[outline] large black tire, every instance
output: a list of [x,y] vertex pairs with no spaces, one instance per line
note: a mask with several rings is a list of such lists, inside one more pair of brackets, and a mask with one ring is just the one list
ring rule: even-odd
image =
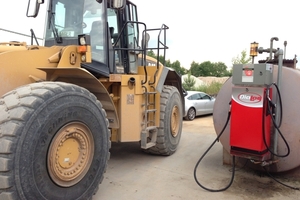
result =
[[26,85],[4,95],[0,100],[0,199],[19,200],[41,200],[45,199],[58,200],[91,199],[103,179],[109,157],[110,139],[110,133],[108,129],[108,123],[105,112],[102,108],[101,102],[97,101],[95,96],[85,89],[71,84],[56,82],[43,82]]
[[173,86],[167,86],[165,85],[162,91],[160,98],[160,127],[158,127],[157,141],[155,146],[145,150],[147,152],[152,154],[161,155],[172,155],[177,149],[178,145],[180,141],[182,130],[183,108],[183,104],[181,98],[181,96],[177,88]]

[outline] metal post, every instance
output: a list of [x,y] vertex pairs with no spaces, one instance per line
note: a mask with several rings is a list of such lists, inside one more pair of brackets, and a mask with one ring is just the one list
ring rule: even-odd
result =
[[[275,54],[277,57],[278,55],[278,62],[277,79],[277,86],[279,91],[280,91],[282,75],[283,56],[283,51],[282,49],[278,49],[278,50]],[[275,119],[276,125],[278,125],[280,121],[280,115],[283,113],[280,113],[280,103],[278,94],[277,94],[276,98],[276,102]],[[277,154],[278,136],[278,131],[276,128],[274,134],[273,143],[274,153]]]
[[286,51],[287,41],[284,41],[284,55],[283,59],[287,58],[286,57]]

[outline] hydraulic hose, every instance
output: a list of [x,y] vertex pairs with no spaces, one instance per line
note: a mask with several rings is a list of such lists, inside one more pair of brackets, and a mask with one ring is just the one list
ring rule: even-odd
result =
[[[266,147],[271,154],[278,157],[287,157],[290,153],[290,148],[288,144],[281,131],[280,132],[280,128],[282,121],[282,106],[281,95],[279,90],[276,84],[274,83],[267,87],[266,95],[267,105],[268,111],[270,115],[274,126],[277,130],[284,142],[287,148],[287,153],[283,155],[280,155],[273,152],[267,144],[266,139],[264,125],[263,128],[263,140]],[[273,84],[276,88],[280,104],[279,106],[280,108],[280,121],[278,125],[277,125],[273,115],[272,116],[271,106],[274,107],[275,107],[273,102],[272,102],[270,98],[269,93],[270,88]],[[264,123],[264,115],[263,118],[263,125]]]
[[266,168],[267,167],[263,167],[263,168],[269,176],[271,178],[278,183],[284,186],[294,190],[300,190],[300,188],[299,188],[292,186],[286,184],[281,182],[278,180],[273,176],[272,176]]
[[[266,96],[266,98],[268,106],[267,106],[269,114],[270,114],[274,127],[275,127],[282,138],[287,148],[287,153],[284,155],[280,155],[276,154],[271,150],[267,144],[265,136],[265,130],[263,126],[263,137],[264,143],[269,152],[273,155],[279,157],[287,157],[290,153],[290,148],[286,140],[281,132],[279,128],[280,128],[282,121],[282,104],[281,95],[278,86],[274,83],[267,87]],[[280,106],[279,104],[280,110],[280,120],[278,126],[276,123],[273,115],[271,109],[271,105],[274,109],[275,108],[275,104],[271,101],[269,94],[270,94],[269,92],[270,88],[273,84],[276,88],[279,100]],[[270,178],[271,178],[278,183],[282,185],[291,189],[298,190],[300,190],[300,188],[294,187],[281,182],[278,180],[273,176],[270,173],[266,168],[264,165],[263,168]],[[263,125],[264,123],[264,115],[263,117]]]
[[[227,190],[232,184],[234,179],[235,171],[235,156],[233,156],[232,163],[232,175],[231,179],[229,183],[226,187],[219,189],[211,189],[204,186],[199,182],[196,174],[197,170],[198,167],[200,163],[205,156],[219,139],[223,133],[228,124],[231,115],[231,111],[229,111],[228,114],[227,120],[222,130],[215,140],[214,141],[204,153],[197,162],[194,169],[194,178],[197,184],[204,189],[211,192],[219,192]],[[231,105],[231,102],[230,103]]]
[[[271,154],[278,157],[287,157],[290,153],[290,148],[286,140],[281,132],[279,128],[280,128],[282,121],[282,104],[280,92],[277,85],[274,83],[267,87],[266,96],[265,96],[267,103],[267,108],[272,120],[274,126],[278,131],[284,142],[287,148],[287,153],[284,155],[280,155],[276,154],[271,150],[267,144],[266,140],[265,131],[265,127],[263,126],[263,140],[266,147]],[[235,156],[233,156],[232,163],[232,174],[231,179],[229,183],[226,187],[219,189],[214,189],[208,188],[202,185],[199,181],[196,173],[200,163],[206,155],[215,144],[219,140],[228,124],[231,115],[231,111],[229,111],[228,114],[227,120],[223,128],[220,133],[217,137],[209,147],[203,154],[199,159],[196,164],[194,170],[194,178],[197,184],[202,188],[208,191],[213,192],[219,192],[227,190],[232,184],[234,179],[235,173]],[[274,109],[275,108],[275,104],[271,101],[269,94],[269,90],[273,84],[276,88],[278,94],[280,106],[280,119],[279,124],[276,124],[274,117],[272,114],[271,105]],[[273,180],[282,185],[290,188],[296,190],[300,190],[300,188],[290,186],[279,181],[274,177],[267,171],[266,167],[263,166],[263,168],[266,172]],[[263,124],[264,126],[265,121],[264,120],[265,117],[263,116]],[[265,113],[262,114],[264,115]]]

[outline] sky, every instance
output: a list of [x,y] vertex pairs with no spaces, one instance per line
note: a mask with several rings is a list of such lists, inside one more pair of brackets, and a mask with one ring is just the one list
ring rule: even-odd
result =
[[[169,48],[166,54],[166,58],[172,62],[179,61],[182,67],[189,69],[192,62],[201,63],[206,61],[217,62],[223,62],[228,67],[232,67],[232,58],[240,56],[242,51],[246,50],[248,56],[250,51],[250,43],[255,42],[259,43],[259,47],[270,48],[270,39],[273,37],[278,37],[280,41],[274,41],[273,47],[285,50],[284,42],[287,41],[286,51],[285,51],[286,59],[293,59],[296,55],[300,55],[300,35],[297,30],[298,28],[299,10],[300,2],[297,0],[232,0],[211,0],[207,1],[201,0],[180,1],[176,0],[153,0],[149,1],[141,0],[131,0],[137,5],[139,21],[146,23],[148,28],[159,28],[162,24],[166,24],[169,28],[167,31],[167,45]],[[22,33],[30,35],[30,29],[33,29],[38,37],[42,38],[44,17],[40,16],[37,18],[26,18],[27,0],[15,0],[13,1],[5,1],[0,3],[2,10],[0,14],[1,19],[0,24],[0,28]],[[0,42],[16,40],[29,42],[28,38],[5,32],[0,30]],[[268,53],[258,54],[254,61],[266,59]],[[296,66],[300,69],[300,63]],[[45,7],[40,9],[44,12]]]

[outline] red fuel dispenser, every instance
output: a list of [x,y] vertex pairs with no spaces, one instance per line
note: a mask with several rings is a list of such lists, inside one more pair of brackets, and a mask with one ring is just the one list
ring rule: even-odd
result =
[[232,82],[234,85],[232,88],[231,115],[230,124],[230,144],[231,148],[230,153],[235,156],[242,157],[258,161],[263,161],[271,158],[267,146],[270,147],[270,133],[271,119],[267,107],[266,93],[269,92],[268,96],[271,97],[271,88],[267,90],[267,86],[271,84],[272,82],[273,65],[269,64],[248,64],[246,65],[233,65],[233,71]]

